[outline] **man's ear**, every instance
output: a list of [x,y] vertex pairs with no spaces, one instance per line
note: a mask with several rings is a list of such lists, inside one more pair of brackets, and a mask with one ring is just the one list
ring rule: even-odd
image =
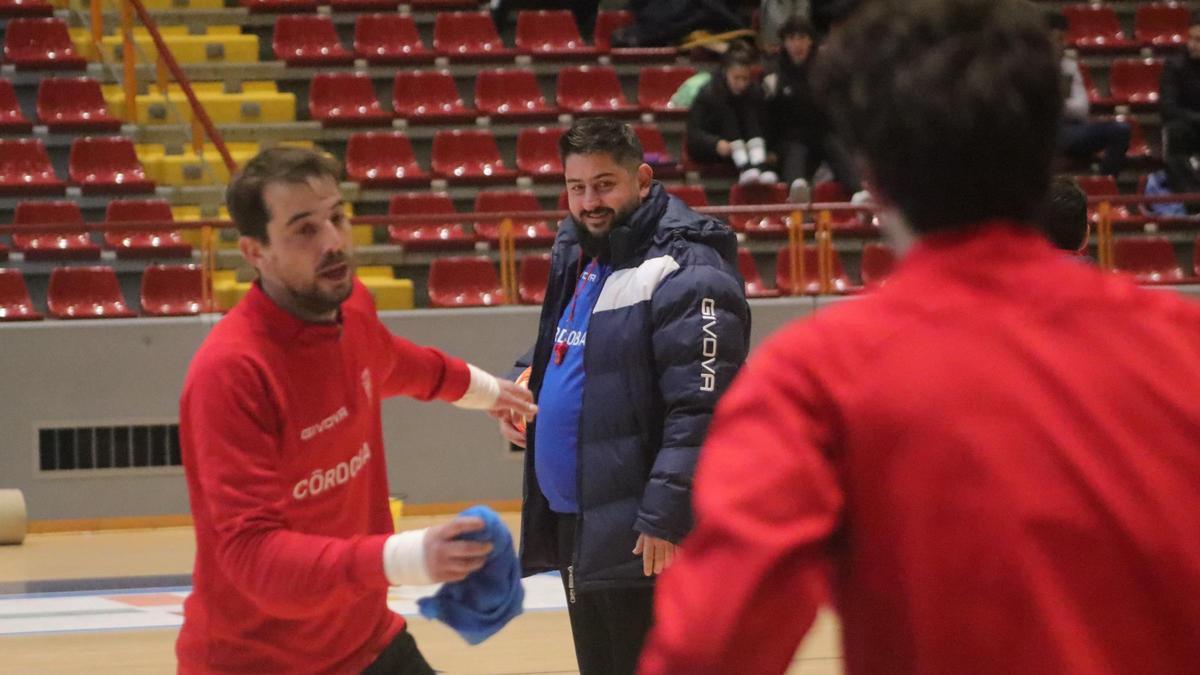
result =
[[239,249],[246,261],[253,267],[257,269],[263,256],[263,247],[266,245],[261,241],[255,238],[246,236],[240,236],[238,242]]
[[643,163],[638,166],[636,173],[639,185],[639,195],[641,199],[645,199],[649,193],[653,179],[653,170],[648,164]]

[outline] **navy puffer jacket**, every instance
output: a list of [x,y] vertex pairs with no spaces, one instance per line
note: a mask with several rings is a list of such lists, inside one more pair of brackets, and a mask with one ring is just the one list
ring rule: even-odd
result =
[[[742,280],[736,268],[736,237],[726,224],[693,211],[655,182],[646,198],[625,224],[609,233],[613,269],[602,289],[590,319],[584,357],[586,376],[578,441],[579,520],[573,561],[558,560],[556,518],[540,490],[535,471],[535,419],[528,426],[520,561],[526,575],[572,565],[575,590],[636,586],[653,583],[643,575],[641,557],[631,554],[639,532],[678,543],[692,527],[691,488],[696,459],[716,403],[747,356],[750,318]],[[517,367],[533,364],[530,386],[536,398],[550,354],[558,320],[573,294],[582,254],[571,218],[562,221],[552,251],[551,271],[534,350]]]

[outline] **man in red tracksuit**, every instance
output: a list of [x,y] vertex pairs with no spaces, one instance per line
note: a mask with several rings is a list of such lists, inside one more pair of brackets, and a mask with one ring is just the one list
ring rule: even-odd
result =
[[1167,291],[1151,292],[1062,255],[1028,224],[1046,192],[1061,101],[1053,52],[1036,11],[1020,0],[874,0],[836,34],[822,59],[824,96],[864,158],[891,232],[916,234],[917,242],[883,290],[824,311],[773,336],[750,360],[716,410],[694,483],[696,526],[657,588],[656,623],[641,660],[644,675],[768,674],[785,672],[831,582],[833,604],[841,616],[847,674],[1194,674],[1200,652],[1200,308]]
[[487,410],[534,410],[528,392],[454,358],[391,335],[378,319],[368,291],[354,278],[350,230],[338,186],[339,166],[308,150],[280,148],[265,151],[250,161],[227,189],[228,206],[241,234],[240,250],[260,276],[244,300],[218,323],[191,363],[181,401],[181,441],[197,541],[193,592],[187,600],[177,651],[180,673],[432,673],[398,615],[386,608],[387,586],[460,580],[483,565],[490,546],[454,538],[483,527],[482,520],[462,518],[425,530],[392,534],[379,400],[396,394]]

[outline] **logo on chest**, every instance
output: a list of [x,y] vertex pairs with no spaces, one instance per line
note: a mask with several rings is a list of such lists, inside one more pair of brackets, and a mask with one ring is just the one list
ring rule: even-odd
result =
[[342,405],[336,412],[317,423],[304,428],[301,432],[300,436],[303,441],[307,441],[324,432],[334,428],[349,417],[348,409]]

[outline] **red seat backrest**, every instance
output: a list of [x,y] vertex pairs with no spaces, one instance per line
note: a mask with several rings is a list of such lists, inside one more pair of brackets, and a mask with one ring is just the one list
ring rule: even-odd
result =
[[1163,61],[1155,59],[1118,59],[1113,62],[1110,74],[1110,90],[1114,99],[1148,103],[1156,102],[1159,97],[1159,85],[1163,68]]
[[[18,99],[12,81],[6,78],[0,78],[0,121],[19,121],[23,122],[27,121],[20,107]],[[47,80],[43,80],[39,87],[39,102],[41,89],[44,84]]]
[[505,49],[489,12],[439,12],[435,19],[433,42],[434,50],[440,53],[464,55],[485,53]]
[[60,18],[17,18],[9,21],[5,29],[4,48],[4,60],[10,62],[30,61],[45,62],[78,60],[79,58],[69,34],[67,24]]
[[276,58],[285,60],[331,52],[346,52],[338,39],[336,29],[330,17],[319,15],[282,15],[276,18],[273,34],[272,45]]
[[149,199],[147,200],[114,200],[109,202],[106,208],[105,221],[110,222],[153,221],[160,221],[165,225],[174,225],[174,218],[169,201],[162,199]]
[[0,139],[0,182],[9,183],[25,183],[24,176],[32,176],[35,180],[50,181],[58,181],[42,139],[27,138],[11,139]]
[[[803,265],[803,274],[798,280],[800,289],[794,290],[792,284],[792,273],[789,250],[788,246],[781,248],[777,254],[776,267],[776,287],[784,294],[809,293],[818,293],[820,288],[818,250],[816,246],[805,246],[802,257]],[[835,252],[833,256],[833,268],[831,272],[831,279],[834,291],[845,291],[849,286],[849,281],[840,260],[840,256]]]
[[1067,40],[1074,43],[1091,44],[1102,44],[1121,41],[1125,39],[1115,12],[1111,7],[1081,4],[1063,8],[1063,13],[1068,22]]
[[1156,45],[1172,45],[1186,43],[1190,16],[1189,9],[1182,4],[1170,3],[1139,4],[1135,13],[1135,38],[1139,41]]
[[682,84],[688,79],[696,74],[696,70],[688,66],[646,66],[639,71],[638,84],[638,103],[643,109],[660,110],[676,110],[675,106],[670,104],[671,99]]
[[14,213],[14,224],[24,225],[39,224],[50,224],[83,225],[84,221],[80,207],[76,202],[64,200],[47,200],[45,201],[22,201],[17,204]]
[[395,168],[402,167],[414,173],[421,173],[415,154],[408,136],[401,132],[372,132],[356,132],[348,138],[346,156],[347,173],[352,176],[362,176],[382,169],[384,173],[391,174]]
[[461,113],[466,110],[450,72],[445,70],[426,70],[422,71],[398,71],[393,82],[393,108],[397,116],[406,117],[419,117],[429,115]]
[[21,270],[16,268],[0,268],[0,321],[40,319],[41,315],[35,311]]
[[382,109],[376,97],[371,79],[368,75],[355,73],[318,73],[311,79],[309,105],[312,117],[319,119],[335,116],[350,116],[381,113]]
[[708,201],[705,190],[702,185],[671,185],[666,188],[669,193],[677,197],[690,207],[699,207],[708,206]]
[[368,57],[379,55],[399,54],[416,55],[427,51],[421,39],[414,19],[411,15],[389,14],[361,14],[356,18],[354,36],[354,49],[356,53]]
[[1113,264],[1115,269],[1132,274],[1140,280],[1151,281],[1172,281],[1184,278],[1184,272],[1176,256],[1173,244],[1165,237],[1124,237],[1113,240]]
[[884,244],[876,242],[870,242],[864,245],[860,265],[860,272],[864,286],[871,286],[880,284],[893,271],[896,261],[894,251]]
[[556,94],[559,104],[574,110],[588,110],[593,109],[602,110],[627,106],[615,69],[608,66],[579,66],[566,68],[559,71]]
[[[452,214],[456,212],[452,201],[448,194],[443,192],[412,192],[393,195],[389,202],[389,214],[395,215]],[[432,218],[427,222],[423,222],[411,225],[405,225],[405,227],[426,226],[447,226],[451,223],[439,222],[436,218]]]
[[486,130],[439,130],[434,134],[432,156],[432,164],[435,172],[452,176],[491,173],[485,168],[503,169],[503,165],[495,139],[491,132]]
[[664,138],[660,130],[657,126],[641,124],[632,126],[643,148],[644,160],[650,164],[660,164],[671,163],[675,161],[668,149]]
[[131,316],[120,290],[119,284],[113,268],[105,266],[61,267],[52,270],[47,295],[47,304],[51,314],[60,318],[100,318],[112,316]]
[[527,304],[540,304],[544,299],[546,289],[548,282],[551,264],[550,254],[542,255],[527,255],[522,257],[519,264],[518,281],[518,287],[521,302]]
[[72,78],[45,78],[39,83],[36,106],[38,118],[44,122],[51,122],[67,119],[77,119],[81,117],[109,117],[109,112],[99,82],[89,77],[76,77]]
[[129,138],[119,137],[84,137],[74,139],[71,145],[69,160],[69,177],[72,182],[84,184],[91,183],[126,183],[146,180],[146,174],[137,156],[133,142]]
[[621,28],[632,25],[635,21],[632,13],[626,10],[605,10],[598,12],[595,26],[594,37],[595,46],[599,49],[605,51],[611,49],[611,39],[612,33]]
[[507,114],[545,110],[547,106],[534,73],[527,69],[493,69],[481,70],[477,75],[475,87],[475,103],[480,110],[492,114]]
[[563,172],[563,165],[560,158],[558,143],[565,130],[560,127],[544,127],[524,128],[518,133],[516,150],[517,166],[522,172],[539,175],[548,174],[559,174]]
[[431,262],[428,279],[428,286],[431,304],[438,307],[491,305],[504,303],[505,295],[500,286],[496,269],[487,257],[450,257],[436,259]]
[[515,41],[517,48],[526,53],[532,53],[579,49],[587,48],[581,36],[573,15],[569,10],[546,10],[536,11],[524,10],[518,12]]

